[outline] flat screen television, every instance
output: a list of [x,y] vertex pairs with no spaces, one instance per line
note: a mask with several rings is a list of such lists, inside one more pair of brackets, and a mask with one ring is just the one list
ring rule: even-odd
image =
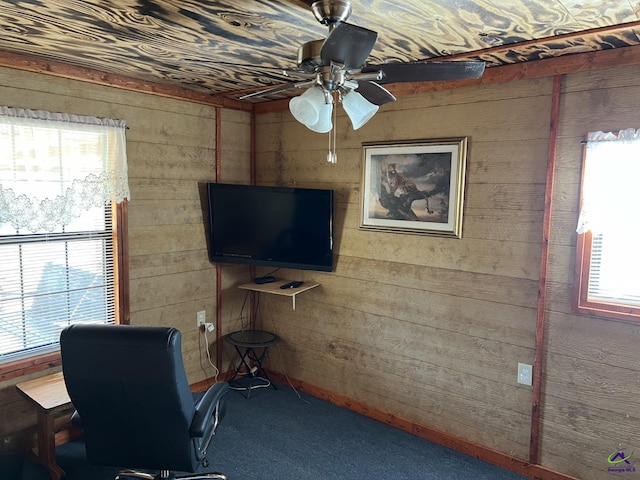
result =
[[280,268],[289,268],[324,271],[332,271],[333,235],[333,190],[215,183],[207,183],[209,230],[208,249],[210,262],[233,263]]

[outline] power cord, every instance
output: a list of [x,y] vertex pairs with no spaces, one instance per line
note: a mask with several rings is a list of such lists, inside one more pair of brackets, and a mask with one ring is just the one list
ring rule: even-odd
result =
[[281,269],[279,268],[281,267],[279,267],[275,269],[270,272],[269,272],[266,274],[262,276],[271,276],[276,272]]
[[241,330],[243,331],[251,329],[251,321],[250,314],[246,314],[246,319],[244,313],[249,303],[249,298],[251,297],[251,293],[255,293],[254,300],[253,309],[257,312],[258,310],[260,298],[259,292],[254,292],[246,291],[244,300],[240,311],[239,318],[241,326]]
[[241,330],[246,330],[247,326],[250,322],[250,320],[247,314],[247,319],[245,323],[244,318],[244,313],[245,309],[247,306],[249,298],[251,292],[246,290],[244,300],[241,307],[239,315],[240,324]]
[[230,389],[240,391],[245,391],[249,390],[250,391],[256,389],[263,388],[267,388],[271,386],[271,382],[267,379],[263,377],[259,377],[257,376],[252,379],[255,380],[253,381],[258,380],[265,382],[266,383],[256,384],[258,385],[251,384],[251,385],[247,387],[241,386],[229,386]]
[[206,324],[205,324],[203,330],[204,330],[205,348],[207,354],[207,358],[209,363],[211,367],[213,367],[215,374],[214,376],[215,382],[218,382],[219,370],[216,365],[212,362],[210,350],[210,347],[207,334],[208,329],[208,325]]

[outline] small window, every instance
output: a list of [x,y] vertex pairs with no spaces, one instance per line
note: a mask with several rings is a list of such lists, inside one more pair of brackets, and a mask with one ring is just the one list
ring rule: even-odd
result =
[[[32,372],[35,357],[58,352],[60,331],[68,325],[81,322],[121,323],[121,314],[118,254],[123,248],[122,224],[124,220],[122,203],[129,195],[126,174],[126,158],[124,140],[124,125],[121,121],[0,107],[0,369],[7,371],[19,370],[21,364],[28,360]],[[50,357],[46,356],[45,364],[50,364]]]
[[584,150],[580,216],[578,224],[575,289],[575,309],[579,313],[632,321],[640,321],[640,251],[637,246],[640,230],[638,219],[638,208],[640,204],[640,189],[637,182],[640,177],[640,131],[629,129],[614,133],[590,132]]
[[115,306],[116,292],[114,281],[114,250],[111,205],[93,208],[72,224],[53,232],[31,234],[9,229],[6,225],[0,225],[0,267],[0,358],[4,362],[57,350],[60,331],[71,323],[86,322],[117,323]]

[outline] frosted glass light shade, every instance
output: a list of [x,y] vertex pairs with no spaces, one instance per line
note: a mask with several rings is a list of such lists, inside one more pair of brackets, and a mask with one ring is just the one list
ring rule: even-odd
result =
[[325,105],[325,98],[323,90],[319,87],[313,87],[308,89],[300,96],[292,98],[289,103],[289,108],[292,114],[297,121],[308,127],[315,124],[319,121],[320,111],[322,106]]
[[350,91],[342,100],[343,107],[351,121],[354,130],[358,129],[367,123],[375,114],[378,110],[379,106],[372,103],[367,100],[359,93],[355,91]]
[[319,133],[326,133],[332,130],[332,126],[333,127],[331,118],[332,116],[333,104],[325,104],[323,103],[319,110],[319,116],[318,120],[315,124],[306,126],[313,131]]

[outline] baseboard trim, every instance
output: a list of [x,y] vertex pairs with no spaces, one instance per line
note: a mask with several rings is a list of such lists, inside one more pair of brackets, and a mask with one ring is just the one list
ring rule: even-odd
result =
[[552,470],[537,464],[532,464],[528,462],[436,429],[407,420],[398,416],[370,406],[311,384],[305,381],[294,379],[279,373],[269,371],[269,376],[274,380],[285,385],[289,384],[298,390],[336,405],[353,411],[430,441],[474,457],[492,464],[535,480],[578,480],[577,478]]

